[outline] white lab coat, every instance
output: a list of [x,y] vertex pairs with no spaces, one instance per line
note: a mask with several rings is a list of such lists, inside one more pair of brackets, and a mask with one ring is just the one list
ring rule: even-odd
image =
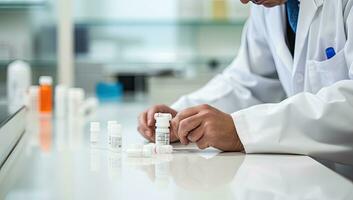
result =
[[[228,68],[221,74],[212,79],[206,86],[191,94],[181,97],[172,107],[178,110],[203,103],[207,103],[224,111],[232,114],[238,134],[244,146],[247,153],[279,153],[302,154],[347,163],[353,163],[353,80],[353,7],[353,0],[306,0],[301,2],[295,48],[295,55],[293,60],[286,43],[286,13],[284,5],[271,8],[266,8],[262,6],[252,6],[251,15],[244,29],[241,46],[238,56]],[[327,61],[325,49],[333,46],[337,54]]]

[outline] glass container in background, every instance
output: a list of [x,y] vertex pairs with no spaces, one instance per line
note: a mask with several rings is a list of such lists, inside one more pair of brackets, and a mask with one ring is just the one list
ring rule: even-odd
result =
[[227,0],[212,0],[212,7],[213,19],[216,20],[226,20],[228,16]]

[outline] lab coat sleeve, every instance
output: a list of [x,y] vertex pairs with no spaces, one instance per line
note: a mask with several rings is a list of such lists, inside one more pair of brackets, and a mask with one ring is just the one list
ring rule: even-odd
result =
[[265,104],[256,106],[233,113],[232,116],[240,139],[244,146],[246,153],[278,153],[301,154],[341,162],[348,162],[353,164],[353,80],[347,80],[338,82],[332,86],[324,88],[316,94],[306,93],[301,93],[288,99],[276,104]]
[[[350,80],[343,80],[322,89],[317,94],[307,93],[300,93],[281,102],[276,104],[266,104],[254,106],[234,113],[232,115],[239,137],[242,142],[247,153],[281,153],[300,154],[346,163],[353,164],[353,59],[353,20],[353,11],[349,10],[346,20],[347,40],[344,50],[346,63],[349,73]],[[353,6],[353,1],[350,1],[351,9]]]
[[265,22],[264,11],[258,6],[253,6],[251,10],[251,16],[244,28],[241,45],[237,58],[220,74],[215,77],[202,88],[191,94],[182,97],[171,107],[177,110],[181,110],[191,106],[202,104],[209,104],[227,113],[231,113],[244,108],[261,103],[276,102],[283,100],[286,96],[277,75],[272,54],[267,43],[266,34]]

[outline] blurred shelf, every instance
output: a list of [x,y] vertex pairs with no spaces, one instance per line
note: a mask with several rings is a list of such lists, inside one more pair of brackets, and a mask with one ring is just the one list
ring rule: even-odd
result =
[[46,0],[0,0],[0,10],[19,10],[36,8],[40,8],[45,7],[48,3],[48,1]]
[[103,26],[101,27],[108,26],[242,26],[246,23],[246,19],[231,20],[208,20],[204,19],[206,20],[75,20],[75,25],[80,26],[87,26],[85,27],[94,26]]
[[[32,67],[55,67],[57,64],[57,60],[55,59],[40,59],[28,60],[24,59],[24,61],[29,63],[31,66]],[[9,63],[10,63],[15,60],[0,60],[0,67],[7,67]]]
[[195,65],[206,64],[210,62],[211,61],[215,61],[220,64],[229,63],[234,59],[234,55],[230,56],[226,55],[222,56],[218,55],[219,56],[203,56],[197,55],[195,56],[186,58],[182,58],[167,60],[149,59],[129,59],[119,60],[113,59],[105,60],[92,58],[88,56],[82,57],[76,57],[75,60],[76,63],[81,63],[102,64],[110,65],[135,66],[146,65],[146,64],[159,66],[172,65],[183,65],[185,64],[190,65],[188,64]]

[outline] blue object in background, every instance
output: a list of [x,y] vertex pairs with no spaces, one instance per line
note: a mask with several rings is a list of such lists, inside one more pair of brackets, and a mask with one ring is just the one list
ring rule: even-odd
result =
[[326,49],[326,55],[327,59],[330,59],[336,55],[336,53],[333,47],[330,47]]
[[123,95],[123,89],[122,84],[118,83],[111,83],[99,82],[96,86],[96,95],[100,101],[113,101],[120,100]]

